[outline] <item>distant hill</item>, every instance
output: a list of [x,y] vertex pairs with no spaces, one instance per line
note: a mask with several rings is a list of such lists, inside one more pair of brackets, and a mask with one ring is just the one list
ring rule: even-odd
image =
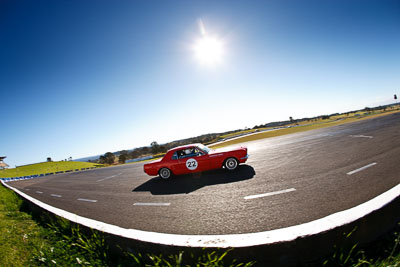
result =
[[98,155],[94,156],[86,157],[82,158],[72,160],[74,161],[81,162],[88,162],[89,160],[93,161],[99,159],[99,157],[102,155]]

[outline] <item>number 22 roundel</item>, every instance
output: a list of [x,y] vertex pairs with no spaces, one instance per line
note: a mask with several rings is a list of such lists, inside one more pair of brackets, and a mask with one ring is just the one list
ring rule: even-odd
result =
[[195,159],[191,158],[187,160],[186,163],[186,167],[190,170],[194,170],[198,167],[198,163]]

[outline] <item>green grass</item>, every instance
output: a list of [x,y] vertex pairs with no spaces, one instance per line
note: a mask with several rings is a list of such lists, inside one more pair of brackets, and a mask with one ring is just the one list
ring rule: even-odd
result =
[[0,170],[0,178],[18,177],[25,176],[36,175],[48,173],[52,173],[56,172],[74,170],[83,168],[87,168],[100,167],[104,165],[86,162],[64,161],[58,161],[56,162],[46,162],[28,165],[23,166],[15,168],[6,169],[4,170]]
[[2,186],[0,186],[0,266],[22,266],[29,261],[32,251],[33,243],[37,244],[42,243],[43,235],[35,222],[31,220],[30,216],[27,214],[19,211],[22,201],[11,192],[7,190]]
[[[393,267],[400,266],[400,222],[395,229],[389,233],[381,237],[373,243],[361,248],[357,244],[353,244],[352,246],[345,248],[339,244],[334,248],[335,252],[324,260],[321,265],[326,266],[365,266],[378,267],[391,266]],[[358,229],[356,227],[351,233],[343,234],[346,240]]]
[[15,193],[1,186],[0,188],[0,266],[53,266],[57,265],[64,266],[71,266],[84,265],[88,263],[99,266],[105,266],[105,259],[102,254],[105,246],[104,241],[97,233],[92,233],[87,236],[83,236],[79,228],[71,226],[67,221],[59,219],[51,221],[48,217],[36,215],[37,219],[32,218],[36,216],[31,214],[26,205]]

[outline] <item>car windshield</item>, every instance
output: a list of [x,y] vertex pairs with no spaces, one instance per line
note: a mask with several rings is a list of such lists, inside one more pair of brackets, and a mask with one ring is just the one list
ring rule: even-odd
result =
[[207,153],[207,154],[212,150],[206,146],[205,146],[201,144],[197,146],[199,147],[198,148]]

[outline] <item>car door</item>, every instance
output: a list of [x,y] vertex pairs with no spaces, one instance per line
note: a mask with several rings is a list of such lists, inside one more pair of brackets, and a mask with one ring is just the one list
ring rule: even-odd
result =
[[172,156],[170,160],[169,161],[169,167],[171,170],[173,174],[178,175],[182,173],[181,167],[179,163],[179,158],[178,160],[177,152],[175,152]]
[[187,173],[199,172],[207,170],[210,168],[208,155],[203,153],[204,154],[197,154],[187,155],[182,158],[179,159],[179,169],[182,174]]
[[[192,162],[191,166],[192,165],[193,167],[193,163],[196,164],[198,165],[198,167],[192,171],[197,171],[201,172],[202,171],[206,171],[210,169],[210,166],[209,157],[206,153],[205,155],[198,155],[192,158],[191,162]],[[188,161],[186,162],[187,168],[189,164],[190,166],[190,161]],[[198,163],[195,163],[196,162]]]

